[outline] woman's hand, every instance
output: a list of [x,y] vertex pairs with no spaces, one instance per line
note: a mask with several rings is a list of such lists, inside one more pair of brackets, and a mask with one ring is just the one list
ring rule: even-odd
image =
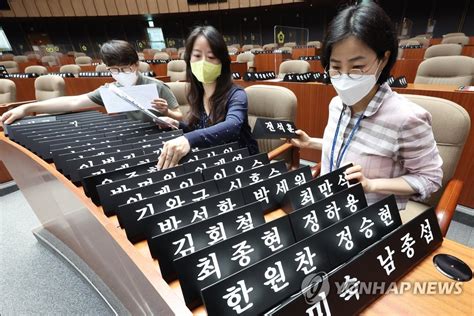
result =
[[20,106],[15,108],[14,108],[6,112],[1,116],[0,121],[5,124],[9,124],[14,122],[14,121],[22,118],[27,115],[27,113],[24,107]]
[[361,183],[365,192],[368,193],[370,192],[374,192],[374,185],[373,180],[366,178],[363,173],[362,167],[360,165],[356,165],[346,169],[345,174],[345,179],[349,181],[354,179]]
[[309,148],[311,145],[311,137],[309,137],[307,133],[301,130],[296,130],[295,133],[300,137],[291,139],[291,143],[295,146],[301,148]]
[[161,114],[165,116],[169,115],[168,114],[168,104],[166,100],[161,98],[157,98],[159,99],[154,99],[152,102],[152,107]]
[[180,136],[180,137],[173,139],[169,141],[165,142],[162,152],[159,157],[157,165],[158,170],[166,169],[172,167],[176,166],[182,157],[189,153],[190,149],[190,145],[188,140],[184,136]]

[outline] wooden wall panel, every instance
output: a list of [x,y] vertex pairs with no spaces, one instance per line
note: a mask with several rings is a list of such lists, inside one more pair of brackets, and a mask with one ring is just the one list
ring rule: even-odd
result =
[[114,16],[118,15],[117,4],[116,6],[115,0],[104,0],[104,3],[107,10],[109,16]]
[[195,12],[199,11],[199,8],[197,4],[189,4],[188,7],[189,8],[189,12]]
[[216,1],[216,3],[209,3],[209,8],[210,12],[212,10],[219,10],[219,5]]
[[64,16],[75,16],[75,12],[70,0],[60,0],[60,3]]
[[138,15],[138,9],[137,2],[134,0],[127,0],[125,1],[127,9],[129,15]]
[[188,5],[187,0],[178,0],[179,13],[180,12],[188,12],[189,10],[189,9]]
[[282,4],[282,0],[271,0],[271,4],[273,5]]
[[261,5],[260,0],[250,0],[250,6],[253,7],[257,7]]
[[169,13],[168,2],[169,1],[163,0],[157,0],[158,6],[160,13]]
[[266,6],[271,5],[271,0],[260,0],[260,5],[262,6]]
[[228,10],[229,8],[229,2],[227,1],[223,2],[219,2],[218,4],[219,6],[219,10]]
[[231,9],[238,8],[240,7],[239,2],[239,0],[228,0],[229,4],[229,8]]
[[51,11],[48,5],[49,0],[36,0],[35,2],[38,10],[41,17],[51,17],[52,15]]
[[137,0],[138,13],[141,14],[148,14],[150,13],[148,8],[147,1],[145,0]]
[[28,16],[26,12],[26,8],[24,6],[22,1],[20,0],[13,0],[9,2],[10,7],[12,10],[15,16]]
[[156,0],[147,0],[147,4],[148,8],[150,14],[155,14],[159,13],[159,9]]
[[178,1],[176,0],[168,0],[168,2],[167,0],[168,4],[169,12],[171,13],[178,13],[179,11]]
[[250,7],[250,1],[248,0],[240,0],[239,3],[240,8],[246,8]]
[[127,15],[128,13],[128,12],[125,0],[115,0],[116,5],[118,13],[118,15]]
[[40,15],[40,14],[36,6],[36,1],[23,1],[27,14],[30,17],[39,17]]
[[86,16],[86,11],[83,4],[82,0],[73,0],[72,2],[71,0],[72,7],[73,5],[74,11],[76,16]]
[[84,8],[86,12],[87,16],[96,16],[98,15],[95,2],[98,2],[95,0],[82,0]]
[[49,7],[51,11],[52,16],[58,17],[60,16],[64,16],[64,14],[59,2],[59,0],[49,0],[48,3]]
[[97,13],[97,15],[102,16],[107,16],[108,14],[106,6],[104,0],[95,0],[95,6]]
[[204,3],[206,4],[200,4],[199,3],[198,8],[200,12],[204,12],[209,10],[208,5],[208,3]]

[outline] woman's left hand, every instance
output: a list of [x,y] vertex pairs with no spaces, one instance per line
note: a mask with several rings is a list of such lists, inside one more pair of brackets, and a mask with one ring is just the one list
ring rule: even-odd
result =
[[349,181],[354,179],[361,183],[365,192],[367,193],[375,191],[374,190],[373,186],[373,182],[372,180],[365,177],[363,173],[362,167],[360,165],[356,165],[346,169],[345,174],[345,179]]
[[184,136],[180,136],[180,137],[173,139],[164,143],[163,149],[159,157],[157,165],[158,170],[170,168],[176,166],[181,159],[187,154],[189,153],[190,149],[190,145],[188,140]]

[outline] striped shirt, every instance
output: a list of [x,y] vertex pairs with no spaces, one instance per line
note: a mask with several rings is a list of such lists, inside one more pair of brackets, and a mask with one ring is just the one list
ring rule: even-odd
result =
[[[387,84],[382,84],[376,94],[363,113],[356,113],[352,115],[350,107],[344,105],[338,96],[334,97],[330,103],[328,124],[324,130],[321,166],[321,175],[330,172],[330,155],[337,124],[341,116],[341,121],[334,152],[334,164],[359,117],[363,114],[359,128],[355,133],[341,160],[341,167],[351,162],[355,165],[361,165],[364,176],[370,179],[383,178],[394,178],[401,177],[417,192],[411,196],[396,196],[397,203],[399,210],[405,209],[408,198],[423,201],[440,188],[442,180],[442,163],[433,134],[431,124],[431,116],[429,112],[400,95],[392,91]],[[367,202],[371,204],[386,196],[379,193],[366,193]],[[333,165],[333,171],[337,166]]]

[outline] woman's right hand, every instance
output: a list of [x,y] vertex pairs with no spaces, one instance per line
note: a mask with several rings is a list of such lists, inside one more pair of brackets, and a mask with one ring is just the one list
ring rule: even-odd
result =
[[301,148],[309,148],[311,145],[311,137],[309,137],[307,133],[302,130],[298,130],[294,132],[300,137],[291,139],[291,143],[295,146]]
[[15,108],[14,108],[6,112],[1,116],[0,121],[4,124],[8,124],[12,123],[16,120],[20,119],[27,115],[27,113],[24,107],[20,106]]

